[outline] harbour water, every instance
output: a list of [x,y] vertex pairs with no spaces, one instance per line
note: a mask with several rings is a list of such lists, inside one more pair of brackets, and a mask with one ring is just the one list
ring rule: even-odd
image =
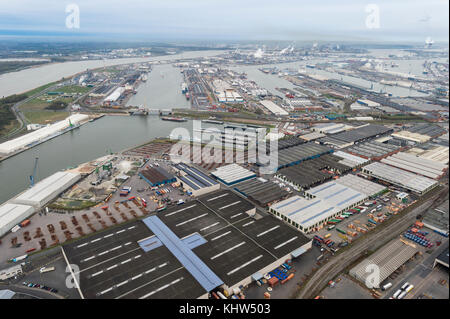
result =
[[128,101],[127,105],[134,106],[142,106],[148,109],[157,109],[190,108],[190,103],[181,92],[181,86],[183,82],[183,78],[180,69],[170,64],[162,64],[160,65],[154,65],[152,71],[147,76],[147,81],[140,84],[135,95]]
[[205,57],[212,56],[224,53],[224,51],[212,50],[210,51],[190,51],[172,55],[150,57],[146,58],[129,58],[119,59],[97,60],[80,61],[48,64],[41,66],[27,69],[16,72],[7,73],[0,75],[0,97],[22,93],[43,85],[60,80],[64,77],[68,77],[81,72],[91,69],[123,64],[157,61],[171,61],[179,59]]

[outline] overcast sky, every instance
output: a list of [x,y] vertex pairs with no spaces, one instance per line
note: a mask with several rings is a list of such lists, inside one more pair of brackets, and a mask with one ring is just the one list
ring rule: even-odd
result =
[[[267,40],[366,41],[422,42],[429,36],[437,42],[448,42],[449,14],[449,0],[443,0],[289,0],[88,0],[69,1],[59,0],[0,0],[0,36],[20,35],[24,36],[55,35],[76,35],[94,38],[113,37],[140,40],[162,39],[173,40],[179,39],[194,40]],[[66,29],[66,5],[74,3],[79,6],[80,14],[80,29]],[[366,20],[369,13],[365,11],[367,4],[376,4],[379,9],[379,28],[367,28]]]

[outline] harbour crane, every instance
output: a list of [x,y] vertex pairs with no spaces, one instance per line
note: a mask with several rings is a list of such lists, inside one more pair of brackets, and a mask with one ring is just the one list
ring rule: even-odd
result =
[[35,159],[34,170],[33,168],[33,173],[34,174],[30,175],[30,187],[33,187],[35,182],[37,169],[38,163],[38,159],[40,158],[36,157]]

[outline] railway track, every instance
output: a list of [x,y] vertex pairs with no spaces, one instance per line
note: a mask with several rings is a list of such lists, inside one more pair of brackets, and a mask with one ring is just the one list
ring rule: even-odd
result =
[[432,197],[416,208],[412,210],[402,217],[375,233],[371,234],[369,232],[369,238],[364,238],[364,240],[359,240],[348,250],[330,259],[330,261],[317,270],[302,288],[295,298],[300,299],[305,299],[312,298],[318,294],[323,289],[327,283],[355,261],[377,241],[381,246],[401,234],[408,225],[415,221],[417,215],[428,209],[442,192]]

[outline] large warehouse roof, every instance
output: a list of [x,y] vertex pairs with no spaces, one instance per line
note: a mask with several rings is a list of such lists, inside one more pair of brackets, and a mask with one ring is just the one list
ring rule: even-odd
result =
[[333,153],[334,155],[342,158],[342,160],[338,162],[353,168],[359,166],[368,162],[370,160],[341,151],[338,151]]
[[[296,223],[304,230],[306,230],[311,227],[316,227],[324,221],[342,211],[368,198],[369,195],[357,190],[339,183],[338,180],[325,183],[306,192],[312,198],[308,199],[298,196],[291,197],[272,206],[270,209],[274,211]],[[362,178],[354,176],[354,184],[362,183]],[[375,183],[367,181],[370,185]],[[373,186],[374,191],[377,191],[375,186]]]
[[444,172],[448,167],[448,165],[428,159],[422,158],[417,157],[411,154],[401,152],[403,153],[398,153],[381,160],[381,162],[399,168],[434,179],[437,179],[442,176]]
[[245,180],[250,179],[255,177],[256,175],[255,173],[249,170],[244,168],[237,164],[229,164],[231,165],[226,165],[218,168],[210,174],[227,185],[232,185]]
[[269,100],[264,100],[260,102],[260,103],[271,112],[276,115],[288,115],[289,113],[285,110],[273,102]]
[[363,171],[371,176],[418,193],[424,193],[432,188],[437,185],[436,181],[432,179],[414,174],[398,168],[381,163],[375,162],[363,167]]
[[[229,191],[219,191],[201,197],[197,200],[167,210],[143,221],[137,221],[64,245],[63,250],[67,262],[79,265],[80,269],[79,276],[80,292],[84,298],[136,298],[144,299],[197,298],[203,296],[211,289],[223,282],[230,288],[247,280],[254,274],[282,259],[300,248],[310,247],[312,240],[271,216],[267,216],[257,219],[251,218],[246,212],[255,208],[248,201]],[[194,245],[185,239],[192,236],[198,243]]]
[[364,260],[355,267],[351,269],[349,273],[354,277],[364,283],[368,276],[373,273],[367,271],[367,265],[375,265],[379,267],[380,273],[379,283],[381,283],[396,270],[405,263],[418,252],[418,249],[397,239],[390,244],[376,252],[368,258]]
[[33,207],[25,205],[7,203],[0,206],[0,237],[7,233],[9,231],[16,225],[33,214],[35,211]]
[[71,123],[75,125],[88,119],[89,117],[88,115],[80,114],[75,114],[62,121],[57,122],[53,124],[35,131],[19,137],[15,139],[0,144],[0,154],[9,154],[19,150],[44,139],[69,127]]
[[36,208],[41,208],[69,187],[75,183],[81,178],[80,174],[65,172],[57,172],[38,183],[34,186],[17,197],[12,200],[14,203],[34,206]]

